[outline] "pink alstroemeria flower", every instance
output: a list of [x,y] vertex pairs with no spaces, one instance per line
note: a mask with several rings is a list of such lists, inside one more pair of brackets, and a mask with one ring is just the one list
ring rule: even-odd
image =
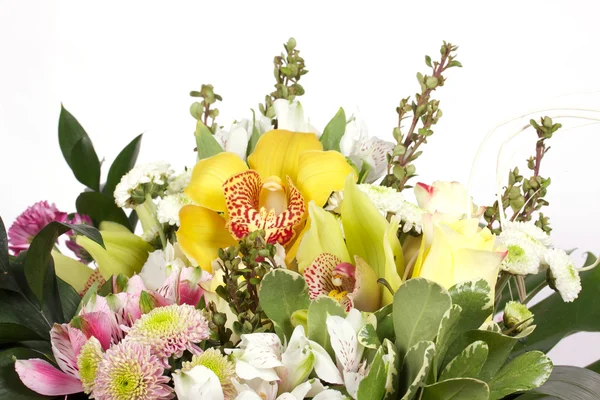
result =
[[88,339],[81,330],[72,327],[68,324],[55,324],[50,333],[53,354],[58,365],[58,369],[47,361],[40,359],[17,360],[15,364],[16,371],[24,385],[37,393],[48,396],[60,396],[82,392],[83,388],[80,379],[77,363],[77,357],[82,347]]
[[27,208],[22,214],[18,216],[16,220],[11,226],[8,231],[9,247],[16,257],[22,251],[27,250],[32,240],[45,226],[51,222],[64,220],[68,214],[59,211],[54,204],[50,204],[46,201],[40,201]]

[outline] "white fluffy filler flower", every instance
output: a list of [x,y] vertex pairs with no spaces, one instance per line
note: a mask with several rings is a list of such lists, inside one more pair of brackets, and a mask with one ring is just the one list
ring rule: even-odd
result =
[[159,222],[168,224],[172,226],[175,225],[180,226],[179,212],[183,206],[192,203],[188,196],[183,193],[179,193],[177,194],[170,194],[159,200],[157,206],[157,217]]
[[575,300],[582,288],[579,273],[569,255],[562,249],[553,249],[546,252],[545,260],[549,267],[554,282],[553,287],[558,291],[565,302],[571,302]]
[[116,186],[114,194],[115,200],[117,205],[122,208],[128,208],[132,206],[132,192],[137,189],[141,184],[154,183],[158,185],[166,185],[173,172],[169,163],[160,161],[140,165],[135,167],[122,177],[120,183]]
[[182,173],[178,175],[173,176],[169,182],[169,185],[166,191],[167,195],[182,193],[189,184],[191,180],[192,173],[192,169],[188,168]]
[[540,265],[544,262],[545,256],[551,243],[549,235],[541,229],[530,222],[506,222],[503,227],[504,228],[498,237],[499,241],[507,248],[508,253],[501,266],[502,270],[506,271],[512,274],[519,275],[537,274],[540,270]]

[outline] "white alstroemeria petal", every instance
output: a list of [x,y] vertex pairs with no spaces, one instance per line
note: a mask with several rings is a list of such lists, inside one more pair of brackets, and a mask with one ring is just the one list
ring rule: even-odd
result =
[[356,372],[344,372],[344,383],[349,395],[356,400],[357,396],[358,387],[365,375],[364,373]]
[[231,129],[225,150],[236,154],[243,160],[245,160],[249,137],[248,132],[242,125],[238,124],[234,124]]
[[261,397],[255,392],[251,390],[246,390],[244,391],[239,393],[235,398],[235,400],[265,400]]
[[188,400],[208,398],[216,400],[224,400],[224,395],[218,376],[211,370],[203,366],[199,365],[188,371],[179,371],[173,374],[174,387],[179,400]]
[[334,384],[343,384],[343,379],[336,365],[329,355],[326,350],[315,342],[311,342],[311,350],[315,358],[314,365],[314,369],[317,376],[324,381]]
[[318,132],[305,118],[303,109],[300,103],[295,100],[290,102],[289,100],[283,99],[277,99],[273,104],[278,124],[278,129],[283,129],[295,132],[311,132],[316,133],[319,137]]
[[[331,344],[336,356],[344,371],[355,371],[360,360],[357,360],[358,344],[356,333],[351,324],[344,318],[337,316],[328,316],[326,320],[327,329],[330,336]],[[318,376],[328,382],[328,380]]]
[[246,380],[259,379],[270,382],[279,380],[279,377],[273,368],[259,368],[254,366],[247,361],[237,359],[236,362],[236,374],[241,378]]
[[349,398],[340,392],[336,390],[330,389],[328,389],[314,396],[312,400],[345,400]]
[[149,254],[148,258],[139,275],[142,279],[147,289],[156,290],[163,285],[167,276],[166,270],[167,262],[165,259],[165,254],[163,250],[157,250]]

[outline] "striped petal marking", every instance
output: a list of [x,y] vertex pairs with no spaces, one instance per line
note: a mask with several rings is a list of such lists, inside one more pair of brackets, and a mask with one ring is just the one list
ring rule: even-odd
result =
[[264,181],[255,170],[249,170],[237,174],[229,178],[223,185],[228,216],[227,227],[233,237],[239,240],[251,232],[258,230],[265,230],[268,243],[278,243],[285,246],[295,236],[295,228],[304,220],[306,209],[304,198],[288,176],[286,188],[278,177],[272,176]]

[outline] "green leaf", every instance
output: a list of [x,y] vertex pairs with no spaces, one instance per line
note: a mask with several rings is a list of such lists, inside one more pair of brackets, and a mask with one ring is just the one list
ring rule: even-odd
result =
[[259,297],[260,303],[265,313],[275,324],[279,326],[287,339],[290,338],[294,328],[291,322],[291,315],[296,311],[302,309],[308,309],[310,305],[310,301],[308,293],[308,288],[302,275],[289,270],[279,269],[274,269],[265,275],[259,290]]
[[552,371],[553,366],[551,360],[541,352],[537,351],[533,351],[524,354],[512,360],[501,368],[499,372],[495,375],[489,383],[490,391],[490,400],[500,399],[505,396],[512,393],[529,390],[540,387],[549,377]]
[[28,250],[24,265],[24,271],[27,282],[32,292],[38,299],[40,306],[42,306],[44,297],[44,289],[48,273],[49,264],[52,260],[51,251],[59,236],[67,231],[72,230],[89,238],[104,247],[104,244],[100,233],[93,227],[85,225],[73,225],[54,221],[47,225],[34,237]]
[[499,333],[489,331],[477,330],[472,330],[463,333],[457,337],[448,350],[445,359],[444,365],[461,353],[467,346],[476,341],[483,341],[487,344],[489,352],[487,359],[479,374],[478,378],[487,382],[497,373],[504,364],[518,339],[514,337],[510,337]]
[[57,277],[57,285],[58,291],[60,296],[61,306],[64,316],[64,321],[69,321],[75,316],[79,306],[81,302],[81,298],[76,290],[68,284],[61,279]]
[[458,379],[452,379],[436,383],[425,387],[422,394],[421,400],[488,400],[489,396],[489,389],[486,383],[472,378],[460,378]]
[[400,394],[404,394],[401,400],[411,400],[416,394],[418,390],[425,381],[429,372],[435,350],[435,346],[433,342],[429,341],[422,341],[409,348],[405,355],[400,373]]
[[116,205],[112,196],[105,193],[97,192],[83,192],[78,197],[76,201],[76,206],[78,213],[90,216],[98,226],[102,221],[110,221],[118,223],[132,230],[130,223],[124,211]]
[[359,331],[357,336],[358,342],[366,348],[372,349],[376,349],[380,347],[381,343],[374,327],[372,324],[367,324]]
[[0,343],[9,343],[27,340],[38,340],[42,339],[49,340],[49,332],[52,325],[34,303],[23,297],[20,293],[4,290],[0,290],[0,304],[3,304],[0,308]]
[[44,358],[43,354],[31,349],[18,347],[0,351],[0,399],[21,400],[48,399],[46,397],[32,391],[23,385],[15,370],[14,363],[14,359]]
[[[524,341],[516,345],[514,354],[518,355],[531,350],[537,350],[547,353],[561,340],[568,335],[581,331],[590,332],[600,332],[600,308],[596,305],[600,295],[600,268],[595,268],[580,274],[581,278],[582,288],[578,298],[573,303],[565,303],[557,292],[533,306],[530,310],[535,316],[544,316],[536,319],[537,329]],[[586,266],[595,261],[595,257],[589,253]]]
[[442,372],[439,379],[441,381],[457,378],[477,378],[488,356],[488,347],[486,343],[482,341],[475,341],[465,348],[461,353],[448,363]]
[[331,345],[328,331],[326,328],[326,318],[330,315],[344,317],[346,316],[346,312],[338,302],[329,297],[319,297],[310,303],[308,310],[308,338],[319,344],[326,349],[332,358],[335,359],[335,354]]
[[586,368],[598,373],[600,372],[600,360],[597,361],[587,366],[586,367]]
[[459,324],[464,331],[479,328],[493,312],[493,301],[491,297],[491,290],[487,281],[483,280],[460,283],[450,288],[449,293],[452,299],[452,303],[460,306],[463,311],[460,316]]
[[436,372],[440,370],[444,358],[449,347],[457,336],[464,331],[458,324],[459,322],[462,309],[459,305],[453,304],[450,309],[448,309],[442,318],[436,338],[436,353],[434,357],[434,365]]
[[570,366],[556,366],[553,370],[549,378],[541,387],[534,389],[519,397],[518,400],[596,400],[600,398],[600,375],[592,371],[582,368]]
[[399,386],[400,359],[395,345],[389,339],[383,339],[383,347],[387,356],[387,360],[384,359],[386,366],[386,370],[385,393],[384,400],[390,400],[397,399]]
[[247,149],[246,155],[248,156],[253,152],[260,137],[260,133],[256,127],[256,123],[255,112],[254,110],[251,110],[253,115],[252,130],[251,136],[250,136]]
[[393,308],[393,316],[396,341],[400,354],[405,354],[410,347],[421,341],[433,341],[437,334],[442,318],[451,305],[451,299],[447,291],[441,286],[434,282],[422,278],[410,279],[399,287],[394,297]]
[[368,374],[363,378],[358,387],[357,400],[381,400],[384,396],[386,392],[385,384],[386,382],[386,368],[383,360],[384,348],[380,347],[377,351],[375,356],[371,364],[371,367]]
[[322,143],[324,151],[331,150],[340,151],[340,142],[345,132],[346,128],[346,116],[343,108],[340,108],[335,115],[325,127],[320,139]]
[[15,291],[19,291],[18,286],[13,277],[10,271],[10,263],[8,249],[8,241],[6,232],[4,224],[2,219],[0,217],[0,289],[5,289]]
[[197,126],[195,136],[198,156],[198,160],[204,159],[224,151],[218,142],[217,142],[209,128],[200,121],[197,121]]
[[122,177],[134,167],[140,150],[142,137],[142,133],[134,139],[121,151],[112,164],[109,171],[106,183],[101,191],[111,196],[113,196],[116,186],[120,182]]
[[99,191],[100,179],[100,163],[91,141],[88,135],[76,119],[61,104],[61,113],[59,119],[58,135],[60,148],[67,163],[73,172],[78,181],[95,191]]

